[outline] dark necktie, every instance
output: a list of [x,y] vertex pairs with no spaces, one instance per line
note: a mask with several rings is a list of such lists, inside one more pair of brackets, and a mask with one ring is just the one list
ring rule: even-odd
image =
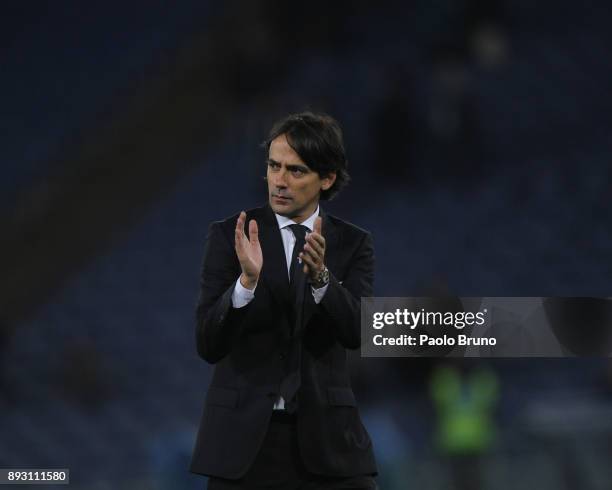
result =
[[305,236],[308,228],[302,225],[295,224],[289,226],[296,237],[296,241],[292,255],[289,272],[290,277],[289,298],[290,303],[289,308],[290,314],[291,342],[287,357],[285,377],[281,383],[280,391],[285,403],[285,409],[289,412],[294,412],[297,408],[297,394],[301,381],[300,367],[301,359],[301,344],[299,339],[293,334],[300,329],[302,318],[306,280],[302,265],[298,259],[299,253],[303,251],[305,240]]
[[297,327],[296,322],[300,313],[299,310],[303,301],[303,288],[305,284],[306,277],[303,272],[303,266],[299,260],[298,254],[303,251],[305,243],[305,234],[309,231],[307,227],[297,224],[289,225],[296,239],[292,254],[289,271],[290,283],[290,311],[292,311],[292,327]]

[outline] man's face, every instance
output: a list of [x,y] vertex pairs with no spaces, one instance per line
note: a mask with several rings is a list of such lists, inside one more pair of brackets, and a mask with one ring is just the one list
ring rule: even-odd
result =
[[290,146],[285,135],[285,133],[272,140],[269,148],[267,178],[270,205],[274,212],[280,215],[288,217],[300,224],[316,210],[321,190],[328,190],[334,183],[336,176],[334,172],[325,178],[320,178],[317,172],[310,169]]

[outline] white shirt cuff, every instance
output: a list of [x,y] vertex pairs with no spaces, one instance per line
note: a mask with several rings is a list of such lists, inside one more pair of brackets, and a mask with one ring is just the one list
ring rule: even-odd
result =
[[326,285],[318,289],[313,288],[312,286],[311,288],[315,303],[318,304],[321,302],[328,288],[329,284],[326,284]]
[[231,298],[233,308],[241,308],[247,305],[254,297],[254,293],[256,286],[252,289],[248,289],[243,286],[240,282],[240,278],[237,279]]

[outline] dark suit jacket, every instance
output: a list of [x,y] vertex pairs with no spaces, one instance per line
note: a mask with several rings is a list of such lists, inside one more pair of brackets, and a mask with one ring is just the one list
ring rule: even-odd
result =
[[247,220],[256,219],[263,256],[263,267],[254,298],[247,306],[238,309],[231,307],[231,295],[241,270],[234,248],[234,233],[237,216],[210,225],[204,256],[200,297],[197,309],[196,343],[199,355],[208,362],[216,364],[206,400],[190,469],[195,473],[233,479],[242,477],[251,465],[264,438],[284,374],[285,358],[291,342],[302,342],[301,367],[302,380],[298,397],[297,430],[301,454],[307,469],[313,473],[332,476],[349,476],[377,473],[370,437],[360,419],[350,382],[346,350],[360,347],[360,297],[372,295],[374,259],[371,235],[362,229],[322,212],[322,232],[326,240],[326,264],[330,272],[329,287],[320,304],[315,304],[310,288],[306,292],[303,328],[294,338],[290,334],[287,305],[289,285],[285,254],[277,221],[270,207],[265,206],[247,211]]

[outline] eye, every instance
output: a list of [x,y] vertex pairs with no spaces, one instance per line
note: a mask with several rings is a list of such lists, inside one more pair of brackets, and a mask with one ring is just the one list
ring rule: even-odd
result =
[[300,168],[295,168],[291,170],[292,175],[295,177],[300,177],[306,173],[306,172],[304,169]]
[[268,163],[268,167],[272,170],[275,171],[279,169],[280,167],[280,165],[276,162],[269,161]]

